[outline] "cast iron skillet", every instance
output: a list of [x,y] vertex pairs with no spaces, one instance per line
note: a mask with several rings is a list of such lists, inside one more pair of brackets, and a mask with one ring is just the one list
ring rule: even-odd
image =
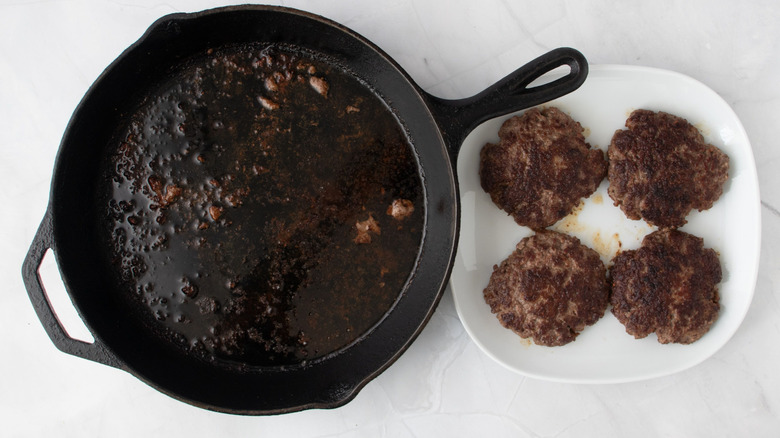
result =
[[[55,165],[48,208],[23,265],[23,277],[33,305],[48,335],[61,351],[124,370],[167,395],[199,407],[229,413],[257,415],[282,413],[312,408],[333,408],[349,402],[365,384],[393,363],[422,330],[437,305],[448,280],[456,248],[459,223],[459,197],[454,165],[462,140],[476,126],[485,120],[555,99],[578,88],[587,76],[587,62],[577,50],[558,48],[534,60],[479,94],[462,100],[445,100],[427,94],[388,56],[365,38],[338,24],[315,15],[285,8],[261,6],[240,6],[163,17],[104,71],[79,104],[64,134]],[[191,357],[183,350],[142,334],[140,322],[129,316],[111,292],[109,273],[94,269],[102,264],[95,229],[100,212],[95,205],[101,154],[134,96],[159,81],[168,68],[210,48],[250,42],[287,43],[339,60],[384,98],[409,133],[423,180],[426,212],[424,236],[416,267],[392,310],[375,327],[350,346],[321,360],[301,366],[256,367],[248,366],[226,367]],[[78,313],[95,337],[92,345],[68,337],[50,305],[37,271],[48,248],[56,254],[63,281]],[[533,80],[560,66],[568,66],[571,72],[562,78],[540,86],[528,87]]]

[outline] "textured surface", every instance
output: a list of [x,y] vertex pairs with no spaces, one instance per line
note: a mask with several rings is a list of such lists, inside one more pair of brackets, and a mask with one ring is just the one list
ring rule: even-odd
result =
[[582,125],[555,107],[550,107],[541,109],[536,108],[526,111],[523,115],[510,118],[503,124],[498,133],[500,140],[497,144],[489,143],[484,146],[481,152],[480,172],[481,184],[484,190],[489,193],[494,203],[513,217],[518,224],[534,229],[542,229],[553,224],[571,212],[580,201],[594,192],[608,171],[602,150],[591,148],[585,141]]
[[587,326],[593,324],[603,316],[609,300],[609,293],[606,280],[606,270],[597,252],[581,244],[578,239],[558,232],[543,231],[521,240],[512,254],[499,265],[495,267],[489,283],[483,293],[486,301],[503,326],[515,332],[523,338],[531,338],[537,345],[554,346],[564,345],[575,340],[577,335]]
[[664,228],[676,228],[685,224],[688,213],[694,209],[701,211],[709,209],[722,193],[724,184],[728,177],[729,157],[713,145],[707,144],[698,129],[682,118],[668,113],[645,110],[634,110],[626,121],[627,130],[616,130],[608,149],[609,165],[609,195],[630,219],[645,219],[649,224]]
[[[46,207],[56,149],[71,113],[91,83],[120,52],[139,37],[156,18],[173,11],[192,11],[229,2],[190,0],[107,2],[74,0],[55,2],[1,2],[0,7],[0,176],[6,189],[0,192],[0,199],[7,210],[0,217],[3,249],[0,272],[5,284],[0,297],[0,326],[4,331],[0,408],[4,436],[24,437],[257,436],[342,437],[578,437],[741,436],[774,437],[780,427],[780,275],[780,152],[776,140],[777,117],[780,112],[780,46],[780,5],[774,1],[619,2],[599,0],[589,2],[430,1],[339,1],[285,0],[285,5],[311,10],[353,27],[395,57],[423,89],[443,97],[463,97],[476,93],[539,54],[564,44],[580,49],[592,64],[637,64],[679,71],[699,79],[723,96],[741,119],[753,145],[762,190],[764,242],[755,298],[746,320],[728,344],[708,360],[686,372],[642,382],[608,385],[577,385],[546,382],[517,375],[486,357],[464,331],[448,293],[416,342],[394,365],[363,389],[352,403],[333,411],[310,411],[268,418],[244,418],[202,411],[163,396],[124,372],[60,353],[50,342],[33,311],[20,280],[19,268]],[[76,336],[87,337],[68,313],[69,301],[58,294],[55,280],[45,284],[67,328]],[[57,278],[55,264],[47,264],[42,273]]]
[[644,338],[655,331],[659,342],[688,344],[697,340],[706,333],[717,318],[720,307],[717,285],[722,279],[721,267],[715,250],[703,247],[703,239],[687,233],[675,230],[655,231],[645,237],[639,249],[621,252],[612,262],[610,273],[612,288],[611,302],[612,312],[625,327],[627,332],[637,338]]

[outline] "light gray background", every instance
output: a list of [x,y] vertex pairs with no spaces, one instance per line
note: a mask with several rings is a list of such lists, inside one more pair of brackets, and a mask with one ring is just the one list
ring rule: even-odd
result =
[[[476,93],[534,57],[557,46],[571,46],[581,50],[592,64],[635,64],[674,70],[696,78],[723,96],[740,117],[752,142],[761,186],[763,234],[762,257],[753,304],[741,328],[724,348],[699,366],[675,375],[636,383],[592,386],[551,383],[518,376],[494,363],[473,344],[459,322],[449,290],[419,339],[393,366],[363,389],[354,401],[342,408],[259,418],[224,415],[193,408],[158,393],[126,373],[60,353],[47,338],[30,305],[19,274],[22,260],[46,207],[54,159],[62,133],[74,108],[98,74],[158,17],[176,11],[194,11],[220,5],[212,1],[0,1],[0,250],[3,289],[0,293],[0,326],[3,336],[0,363],[0,436],[103,436],[268,436],[425,437],[446,436],[537,437],[780,436],[779,326],[780,256],[777,245],[780,234],[780,149],[777,144],[780,103],[780,4],[774,1],[543,2],[484,0],[287,1],[280,4],[318,13],[355,29],[393,56],[425,90],[451,99]],[[85,337],[57,286],[56,268],[49,264],[42,269],[59,313],[74,336]]]

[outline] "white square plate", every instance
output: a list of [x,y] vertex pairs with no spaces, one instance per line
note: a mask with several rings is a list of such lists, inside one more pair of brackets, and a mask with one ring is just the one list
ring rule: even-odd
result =
[[[729,177],[722,196],[710,210],[688,214],[688,223],[680,229],[703,238],[705,247],[714,248],[719,254],[724,277],[719,286],[721,309],[719,317],[707,334],[691,345],[659,344],[654,334],[638,340],[629,335],[608,309],[603,318],[583,331],[574,342],[560,347],[540,347],[502,327],[485,302],[482,293],[489,280],[493,267],[507,257],[522,238],[531,234],[530,230],[515,223],[512,218],[495,206],[479,184],[479,151],[486,142],[498,142],[498,128],[510,115],[488,121],[477,127],[464,141],[457,164],[462,206],[460,240],[450,283],[458,314],[467,332],[484,352],[506,367],[524,375],[547,380],[582,383],[604,383],[633,381],[671,374],[696,365],[712,355],[730,339],[744,318],[753,296],[760,253],[760,203],[757,174],[751,147],[741,122],[725,101],[712,90],[694,79],[678,73],[644,67],[603,65],[591,66],[588,78],[577,91],[544,105],[557,107],[582,124],[588,143],[605,151],[615,131],[624,128],[626,118],[635,109],[663,111],[684,117],[701,131],[706,141],[722,149],[730,158]],[[598,251],[607,267],[618,250],[638,248],[643,237],[655,229],[642,221],[629,220],[607,195],[607,178],[579,209],[549,228],[576,236],[586,245]]]

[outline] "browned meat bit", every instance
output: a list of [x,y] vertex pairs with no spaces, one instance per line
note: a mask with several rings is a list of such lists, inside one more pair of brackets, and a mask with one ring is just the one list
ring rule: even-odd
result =
[[596,251],[581,244],[577,238],[553,231],[542,231],[520,241],[512,254],[499,265],[495,266],[488,285],[483,292],[485,300],[502,325],[524,338],[531,338],[536,344],[546,346],[559,346],[572,342],[585,327],[593,324],[604,315],[609,301],[609,291],[606,276],[606,269]]
[[667,113],[644,110],[633,111],[626,122],[627,130],[616,130],[608,149],[609,167],[609,195],[626,216],[635,220],[643,219],[660,228],[675,228],[685,224],[687,215],[692,209],[703,210],[709,209],[722,193],[724,183],[728,179],[729,157],[715,146],[705,143],[702,134],[685,119]]
[[183,285],[180,291],[189,298],[193,298],[198,294],[198,289],[196,285],[192,284],[190,280],[184,277],[182,280]]
[[223,208],[213,205],[208,208],[210,217],[215,221],[219,220],[223,212]]
[[607,164],[603,153],[585,142],[582,126],[558,109],[552,107],[530,109],[522,115],[509,118],[499,130],[499,144],[485,144],[480,154],[480,184],[497,206],[512,216],[517,223],[535,229],[542,229],[553,224],[571,212],[583,198],[590,196],[597,188],[607,172]]
[[269,77],[265,79],[264,84],[266,89],[271,92],[275,92],[278,91],[279,87],[277,82],[273,77]]
[[721,280],[722,274],[718,257],[715,250],[703,248],[703,239],[677,230],[660,230],[652,233],[645,237],[639,249],[620,253],[614,259],[610,274],[612,286],[612,312],[626,328],[626,332],[638,339],[655,332],[660,343],[674,343],[689,344],[699,339],[708,331],[719,315],[719,296],[717,285]]
[[414,211],[414,206],[412,202],[408,200],[404,199],[397,199],[387,208],[387,215],[391,216],[397,220],[401,220],[405,219],[411,215]]
[[173,185],[168,185],[165,189],[165,193],[163,197],[161,202],[162,206],[166,206],[171,204],[176,201],[177,198],[181,195],[182,191],[180,187]]
[[161,197],[164,184],[162,180],[158,177],[154,175],[148,176],[147,182],[151,191]]
[[369,218],[363,221],[359,221],[356,223],[357,235],[354,240],[355,243],[362,244],[370,243],[372,241],[371,232],[378,235],[382,233],[378,223],[370,213]]
[[257,99],[264,108],[268,110],[275,110],[279,108],[279,104],[268,98],[263,96],[258,96]]
[[182,189],[175,185],[165,185],[162,179],[154,175],[150,175],[147,180],[148,185],[153,193],[149,197],[160,207],[166,207],[176,201],[176,199],[182,194]]
[[324,97],[327,97],[329,89],[329,85],[327,81],[323,78],[315,76],[311,76],[309,79],[309,83],[314,90]]

